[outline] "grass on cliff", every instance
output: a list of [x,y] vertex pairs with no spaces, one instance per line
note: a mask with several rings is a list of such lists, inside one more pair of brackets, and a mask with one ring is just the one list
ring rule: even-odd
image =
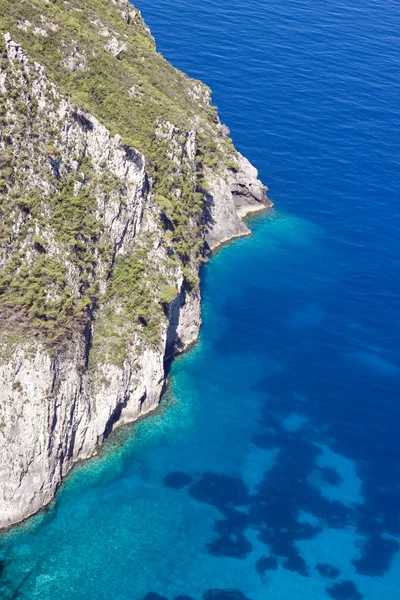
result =
[[[202,217],[198,194],[207,191],[204,178],[201,174],[204,165],[215,167],[224,158],[213,139],[220,134],[216,109],[208,103],[208,88],[200,82],[191,79],[175,68],[157,52],[151,35],[137,10],[131,21],[123,16],[120,9],[107,0],[85,0],[84,8],[79,0],[53,0],[45,4],[40,0],[3,0],[0,7],[0,22],[3,29],[9,31],[33,60],[39,60],[60,90],[97,117],[113,134],[120,133],[125,144],[141,151],[146,156],[146,167],[157,193],[161,196],[168,196],[181,220],[183,211],[187,218],[188,227],[175,227],[175,237],[177,250],[183,255],[189,251],[196,236],[191,234],[193,223],[201,223]],[[174,176],[176,165],[170,158],[168,144],[162,143],[156,133],[158,124],[169,121],[183,133],[196,126],[202,151],[197,156],[198,180],[189,188],[180,186],[179,178]],[[63,61],[74,52],[86,56],[85,70],[68,71]],[[104,48],[112,37],[127,46],[118,58]],[[235,153],[228,137],[221,141],[229,154]],[[33,34],[34,25],[46,31],[46,36]],[[182,203],[176,200],[177,189],[182,190]],[[24,31],[19,25],[27,20],[31,25]]]
[[[109,0],[48,0],[3,0],[0,4],[0,29],[11,33],[32,62],[37,59],[60,91],[97,118],[113,133],[121,135],[126,146],[136,148],[144,154],[155,200],[158,205],[166,246],[181,263],[189,291],[198,285],[197,278],[193,274],[204,250],[204,200],[207,188],[203,172],[204,167],[215,168],[230,155],[234,165],[234,149],[228,136],[215,142],[221,132],[215,107],[209,105],[207,88],[174,68],[156,50],[152,38],[138,11],[127,18],[126,8],[116,6]],[[21,311],[52,343],[83,327],[100,300],[96,270],[99,260],[110,267],[107,293],[101,303],[119,308],[108,333],[118,364],[126,351],[126,333],[123,326],[123,319],[139,323],[152,343],[156,343],[166,308],[174,299],[176,292],[163,275],[151,266],[140,248],[134,256],[119,259],[112,265],[112,248],[98,218],[96,194],[117,191],[121,183],[110,178],[97,187],[90,182],[91,166],[86,157],[80,166],[85,185],[78,194],[74,192],[78,174],[58,180],[50,174],[52,192],[45,194],[39,189],[24,189],[24,169],[33,158],[25,154],[22,140],[28,136],[43,138],[45,146],[36,148],[40,161],[57,163],[57,126],[42,118],[40,136],[36,130],[38,106],[30,91],[31,82],[26,79],[0,96],[1,147],[6,148],[9,138],[19,143],[19,163],[15,164],[12,151],[0,150],[0,193],[4,199],[0,204],[0,248],[15,247],[14,255],[0,274],[0,307]],[[171,141],[158,133],[158,129],[165,121],[174,124],[178,146],[184,147],[188,130],[197,129],[198,149],[194,167],[186,163],[177,164],[171,156]],[[113,37],[126,46],[118,58],[104,48]],[[65,259],[48,254],[49,236],[63,249]],[[65,59],[78,56],[84,68],[70,72],[65,65]],[[5,43],[0,35],[0,58],[2,70],[7,70]],[[68,279],[67,264],[74,270],[75,285]],[[11,106],[17,118],[8,121],[5,117]]]
[[[95,279],[96,253],[102,228],[96,216],[97,202],[92,194],[87,162],[83,161],[77,171],[63,177],[54,175],[56,155],[54,144],[59,134],[50,121],[37,113],[37,107],[31,95],[31,84],[26,73],[15,75],[4,57],[4,48],[0,47],[0,67],[5,76],[6,93],[0,94],[0,114],[6,116],[0,134],[0,179],[1,192],[0,215],[0,259],[6,260],[0,272],[0,308],[4,322],[4,315],[24,317],[52,343],[69,338],[76,329],[82,330],[88,319],[88,309],[95,304],[97,292]],[[86,185],[76,193],[74,185],[85,177]],[[75,281],[71,283],[67,269],[72,269]],[[58,254],[51,250],[56,243]],[[46,181],[47,187],[40,186]]]
[[[193,81],[172,66],[155,49],[152,37],[138,12],[128,25],[117,7],[108,0],[85,0],[84,6],[77,0],[49,2],[45,4],[40,0],[3,0],[0,7],[1,29],[10,31],[12,35],[22,46],[31,59],[39,61],[62,92],[70,94],[73,100],[94,114],[114,133],[120,133],[126,142],[144,153],[148,159],[158,162],[159,156],[154,144],[156,123],[161,119],[169,121],[184,131],[190,126],[193,119],[203,119],[205,123],[215,123],[217,119],[215,109],[196,96],[196,88],[203,94],[208,90],[202,83]],[[62,61],[75,50],[86,55],[86,68],[70,73]],[[126,45],[126,49],[118,59],[104,47],[113,36]],[[31,26],[25,31],[18,26],[26,20],[47,32],[46,36],[35,35]],[[108,36],[100,35],[107,30]]]

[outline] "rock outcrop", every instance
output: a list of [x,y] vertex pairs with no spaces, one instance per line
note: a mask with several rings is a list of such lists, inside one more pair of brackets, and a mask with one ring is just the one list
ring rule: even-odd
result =
[[[2,35],[0,74],[0,169],[1,173],[0,278],[0,529],[29,517],[51,501],[61,482],[76,462],[91,457],[115,427],[131,422],[156,408],[166,384],[165,361],[196,341],[201,323],[198,269],[207,252],[227,240],[250,233],[241,219],[248,213],[271,206],[254,167],[231,147],[215,114],[208,125],[204,116],[209,109],[208,88],[175,73],[192,113],[185,130],[161,114],[154,122],[153,147],[157,149],[151,156],[122,137],[115,122],[109,124],[101,103],[88,111],[87,96],[73,98],[40,61],[31,56],[14,36],[26,33],[20,24],[28,21],[15,16],[15,29]],[[82,41],[61,39],[65,54],[56,58],[70,76],[88,69],[90,52],[102,52],[84,47]],[[94,28],[113,31],[105,53],[118,62],[129,50],[129,38],[91,14],[86,17]],[[140,26],[140,14],[124,0],[111,2],[125,27]],[[48,37],[65,31],[61,23],[52,22],[63,12],[40,14],[46,8],[40,5],[38,21]],[[138,75],[135,84],[137,103],[147,102],[145,85]],[[127,83],[126,102],[131,102],[132,77]],[[193,108],[197,102],[201,113],[198,117]],[[27,35],[35,17],[30,14]],[[102,32],[99,47],[105,48]]]

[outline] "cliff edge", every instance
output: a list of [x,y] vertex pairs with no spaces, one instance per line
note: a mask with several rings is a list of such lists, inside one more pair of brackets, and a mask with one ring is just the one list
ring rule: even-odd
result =
[[209,252],[225,241],[249,232],[241,218],[250,212],[272,206],[253,166],[235,150],[226,127],[221,125],[206,86],[175,69],[157,52],[154,41],[139,12],[126,0],[4,1],[0,8],[0,345],[0,528],[9,527],[49,504],[62,480],[76,462],[93,456],[114,427],[133,421],[157,407],[165,384],[165,359],[196,341],[201,321],[198,269]]

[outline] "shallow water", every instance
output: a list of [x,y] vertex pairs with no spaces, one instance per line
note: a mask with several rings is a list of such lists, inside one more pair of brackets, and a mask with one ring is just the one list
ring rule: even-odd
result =
[[223,600],[227,597],[206,591],[236,589],[252,600],[337,599],[395,600],[400,594],[400,451],[398,439],[400,375],[399,275],[400,57],[400,7],[396,2],[317,0],[244,1],[142,0],[137,3],[157,40],[160,51],[178,67],[208,83],[238,148],[255,163],[277,209],[250,222],[255,236],[235,242],[221,250],[203,270],[204,324],[199,345],[173,364],[171,385],[160,413],[115,435],[101,457],[78,468],[63,488],[51,510],[3,538],[0,552],[5,560],[2,581],[4,598],[73,600],[83,598],[137,600],[154,591],[172,600],[182,593],[196,599]]

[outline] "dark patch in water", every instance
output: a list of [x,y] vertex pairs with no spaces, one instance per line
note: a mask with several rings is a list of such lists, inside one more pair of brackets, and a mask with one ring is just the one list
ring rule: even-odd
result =
[[252,550],[252,546],[245,536],[240,532],[238,533],[232,533],[229,535],[221,536],[207,545],[207,549],[210,554],[217,556],[222,556],[245,559]]
[[144,596],[143,600],[168,600],[166,597],[155,592],[149,592]]
[[340,485],[343,481],[343,480],[334,468],[328,467],[324,467],[326,468],[321,469],[322,477],[323,480],[327,483],[331,485]]
[[363,547],[361,557],[352,561],[352,563],[356,568],[357,572],[364,575],[373,576],[381,576],[389,570],[393,558],[400,548],[399,544],[396,540],[384,538],[379,535],[372,535],[366,542]]
[[342,582],[333,584],[330,588],[326,588],[327,593],[335,600],[362,600],[363,596],[357,589],[355,585],[352,581],[346,580]]
[[181,489],[191,483],[193,479],[189,474],[182,472],[174,471],[176,472],[171,472],[167,474],[163,481],[164,485],[171,488],[176,489]]
[[[204,473],[201,478],[189,488],[189,494],[198,500],[215,506],[224,514],[224,519],[216,521],[214,528],[219,537],[208,544],[208,552],[215,555],[241,558],[245,558],[251,550],[251,544],[246,538],[246,529],[250,527],[257,530],[259,540],[272,550],[274,555],[283,558],[283,567],[296,572],[305,577],[309,576],[307,565],[296,545],[296,541],[312,538],[322,530],[322,526],[314,526],[308,523],[298,523],[299,510],[310,512],[322,522],[333,528],[347,527],[354,519],[355,515],[353,510],[336,501],[332,502],[323,497],[317,488],[308,481],[309,474],[315,470],[315,462],[321,451],[313,441],[286,431],[282,426],[279,418],[268,412],[264,407],[261,420],[262,425],[267,424],[267,431],[261,429],[254,440],[262,447],[276,447],[278,439],[280,451],[277,462],[258,484],[254,494],[249,495],[247,487],[241,478],[209,472]],[[336,482],[335,471],[328,469],[323,471],[326,478]],[[234,506],[248,506],[247,512],[235,510]]]
[[189,490],[189,494],[194,498],[198,500],[212,505],[220,509],[224,509],[230,505],[237,506],[243,506],[247,504],[249,500],[247,487],[241,478],[237,477],[233,477],[223,474],[219,474],[211,472],[205,472],[199,481],[193,484]]
[[274,448],[279,444],[279,439],[278,441],[275,433],[269,432],[264,433],[257,433],[252,436],[252,440],[253,444],[262,449],[268,450],[272,450]]
[[[355,461],[358,473],[363,483],[363,504],[358,506],[353,521],[358,534],[371,538],[368,551],[369,558],[361,558],[358,564],[360,572],[373,576],[382,574],[389,568],[393,549],[382,547],[381,535],[388,533],[396,537],[400,535],[400,490],[397,486],[400,476],[400,447],[397,442],[397,426],[399,415],[399,380],[395,385],[377,378],[370,371],[368,386],[363,385],[362,408],[357,402],[360,381],[354,382],[358,376],[351,361],[341,364],[341,378],[335,376],[335,346],[330,343],[318,347],[318,363],[321,370],[318,377],[302,380],[302,393],[307,399],[307,415],[315,427],[312,441],[327,442],[332,450]],[[274,375],[257,384],[257,392],[267,392],[272,397],[265,405],[261,422],[266,428],[271,426],[271,409],[282,418],[298,409],[299,400],[293,397],[293,379]],[[287,372],[306,372],[313,360],[313,352],[311,347],[300,356],[296,355],[292,362],[287,360]],[[376,410],[377,403],[384,398],[385,410]],[[324,479],[329,483],[335,484],[328,473],[324,469]],[[359,426],[354,427],[355,418]],[[279,431],[279,446],[281,436]]]
[[241,591],[234,589],[227,589],[223,590],[223,589],[214,588],[206,591],[203,595],[203,600],[249,600]]
[[304,577],[308,577],[309,575],[307,567],[305,560],[301,557],[299,553],[295,551],[292,551],[288,558],[285,559],[283,563],[284,568],[288,569],[288,570],[297,572]]
[[225,507],[223,510],[224,519],[218,520],[215,523],[214,528],[216,532],[222,535],[228,535],[232,533],[236,533],[242,531],[250,525],[250,519],[248,513],[231,507]]
[[[310,422],[316,424],[296,432],[287,431],[282,425],[283,420],[298,409],[298,402],[293,393],[293,380],[276,373],[255,387],[257,393],[267,390],[268,398],[261,408],[259,428],[252,436],[252,442],[258,447],[265,449],[279,448],[279,454],[273,467],[265,473],[254,493],[250,494],[243,480],[226,474],[206,472],[187,490],[192,497],[212,505],[219,509],[223,516],[214,526],[217,537],[207,545],[208,553],[220,556],[245,558],[251,550],[251,543],[245,538],[248,527],[258,532],[258,538],[277,558],[281,557],[283,567],[309,577],[307,565],[297,546],[296,541],[313,538],[325,527],[340,529],[355,525],[358,533],[368,538],[360,558],[352,562],[360,574],[381,575],[389,568],[394,554],[399,548],[398,542],[382,537],[383,531],[400,532],[400,528],[396,506],[400,504],[399,494],[393,490],[393,484],[388,474],[384,474],[386,486],[379,491],[372,487],[371,472],[359,474],[367,478],[367,487],[363,486],[365,502],[355,508],[324,498],[316,482],[338,485],[343,481],[337,470],[331,467],[318,468],[317,459],[321,452],[319,443],[326,444],[329,437],[329,448],[343,456],[350,456],[356,460],[369,450],[369,440],[363,438],[354,457],[348,444],[349,436],[355,436],[353,421],[348,419],[348,401],[337,406],[334,399],[341,395],[333,376],[332,388],[315,393],[315,378],[310,378],[311,390],[303,389],[308,399],[306,407]],[[352,582],[346,581],[328,588],[331,598],[357,600],[361,597]],[[324,578],[333,579],[340,574],[334,565],[320,563],[315,567]],[[299,511],[311,512],[321,524],[298,523]],[[301,357],[296,356],[293,372],[303,365],[303,373],[308,372],[308,353]],[[260,574],[265,573],[262,558],[254,565]],[[334,364],[334,357],[327,355],[323,359],[326,365]],[[234,507],[244,507],[247,512],[239,511]],[[381,476],[372,470],[375,480]],[[327,431],[327,414],[330,418]],[[287,371],[291,371],[289,359]]]
[[[322,381],[332,381],[332,386],[325,387],[319,394],[315,392],[314,380],[310,380],[310,389],[302,390],[307,399],[307,412],[316,427],[293,435],[285,431],[280,424],[284,418],[298,409],[298,399],[294,399],[292,380],[275,374],[256,386],[257,392],[268,390],[269,398],[263,405],[260,421],[261,428],[253,437],[253,441],[257,446],[269,449],[279,446],[280,450],[277,463],[266,477],[262,485],[266,502],[264,508],[268,513],[271,509],[268,494],[272,497],[280,493],[282,497],[291,498],[298,508],[312,513],[325,525],[334,528],[344,528],[352,524],[359,534],[367,537],[368,541],[363,548],[361,557],[353,562],[359,573],[371,576],[382,576],[390,567],[394,555],[399,549],[399,544],[394,540],[385,538],[383,534],[390,533],[396,536],[400,534],[400,524],[398,507],[400,503],[400,489],[395,489],[394,485],[399,479],[400,452],[394,450],[394,441],[380,436],[387,426],[387,414],[377,415],[378,427],[373,414],[363,415],[363,430],[361,438],[349,415],[349,400],[344,398],[338,404],[337,399],[343,397],[343,384],[336,381],[333,372],[331,377],[325,376]],[[319,452],[317,442],[326,443],[328,436],[330,449],[343,456],[348,456],[358,462],[357,471],[363,482],[364,503],[357,506],[357,511],[337,501],[332,502],[322,497],[317,486],[309,486],[306,479],[316,468],[315,462]],[[289,547],[299,537],[289,507],[285,502],[281,507],[277,506],[274,519],[278,524],[262,536],[265,542],[270,544],[274,554],[282,555],[286,544],[286,555],[293,551]],[[323,481],[331,485],[338,485],[343,481],[335,468],[327,467],[319,470]],[[293,371],[303,365],[305,373],[309,357],[305,356],[297,357]],[[376,403],[373,399],[379,390],[372,387],[368,408],[370,412]],[[334,364],[334,358],[327,353],[323,358],[323,364],[328,366]],[[371,452],[371,439],[380,439],[376,452]],[[278,541],[279,529],[289,530],[285,539]],[[354,375],[350,364],[348,373],[349,381],[353,381]],[[294,560],[290,558],[289,567]]]
[[266,571],[272,570],[276,570],[278,565],[277,559],[273,556],[268,556],[270,557],[262,557],[257,560],[255,564],[256,571],[261,575],[264,575]]
[[330,579],[334,579],[339,576],[340,572],[338,568],[333,565],[326,563],[318,563],[316,566],[316,570],[324,577]]
[[244,558],[252,551],[252,546],[243,533],[249,524],[249,518],[247,514],[230,507],[225,507],[223,511],[225,519],[215,521],[214,530],[220,536],[207,545],[208,553],[215,555],[239,558]]
[[[318,490],[308,482],[307,478],[310,472],[315,469],[315,462],[320,450],[316,445],[305,439],[285,431],[273,414],[268,421],[268,427],[273,426],[278,432],[280,451],[277,462],[270,471],[266,472],[264,478],[257,487],[257,492],[252,498],[249,511],[250,521],[259,530],[259,539],[271,548],[274,555],[284,557],[283,566],[304,576],[309,576],[307,566],[294,543],[298,540],[311,538],[321,531],[321,527],[298,522],[298,513],[300,509],[313,514],[319,519],[333,527],[341,527],[347,525],[351,520],[353,512],[338,502],[331,502],[321,496]],[[263,418],[268,419],[264,410]]]

